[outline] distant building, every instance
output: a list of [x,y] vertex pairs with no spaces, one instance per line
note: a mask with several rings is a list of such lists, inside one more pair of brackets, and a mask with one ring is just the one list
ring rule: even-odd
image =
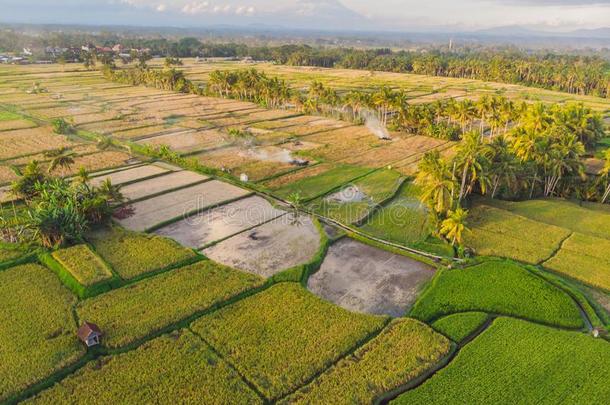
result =
[[102,332],[96,324],[88,322],[84,322],[78,330],[77,333],[78,338],[88,347],[98,346],[101,342]]
[[112,47],[112,51],[116,53],[122,53],[125,48],[120,44],[117,44]]

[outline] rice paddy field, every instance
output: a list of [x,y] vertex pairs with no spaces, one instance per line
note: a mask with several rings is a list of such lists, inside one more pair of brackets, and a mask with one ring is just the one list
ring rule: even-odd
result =
[[[85,167],[94,186],[110,180],[127,199],[117,207],[110,226],[91,230],[75,245],[50,249],[0,242],[0,403],[36,402],[45,404],[90,402],[231,403],[492,403],[608,403],[608,340],[593,337],[593,326],[602,336],[610,324],[610,209],[599,205],[558,200],[511,202],[476,199],[471,204],[465,243],[475,257],[455,262],[453,248],[435,237],[413,176],[425,151],[453,152],[455,143],[395,131],[391,141],[381,141],[365,127],[330,118],[266,109],[252,103],[111,83],[97,71],[70,65],[0,66],[0,216],[10,219],[23,214],[23,204],[9,190],[19,170],[35,159],[47,172],[58,149],[71,154],[75,163],[54,169],[51,174],[70,177]],[[256,68],[285,79],[294,87],[306,88],[314,79],[341,91],[373,89],[383,85],[406,90],[413,105],[448,98],[461,99],[501,93],[515,100],[525,99],[557,104],[576,99],[601,112],[610,109],[609,100],[495,83],[399,74],[254,64]],[[200,63],[187,59],[181,69],[196,83],[206,83],[212,70],[245,68],[240,63]],[[83,322],[95,323],[102,331],[101,345],[87,349],[76,336]],[[54,133],[50,119],[65,118],[74,128],[68,135]],[[31,92],[33,82],[38,82],[43,92]]]

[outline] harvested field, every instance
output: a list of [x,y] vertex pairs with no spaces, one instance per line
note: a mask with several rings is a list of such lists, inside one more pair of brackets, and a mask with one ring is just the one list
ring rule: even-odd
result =
[[610,345],[602,339],[595,339],[582,333],[563,331],[514,319],[501,318],[494,321],[491,327],[475,340],[462,349],[451,363],[422,385],[400,396],[394,403],[399,404],[435,404],[462,403],[466,404],[503,403],[555,404],[560,403],[606,403],[610,395],[610,387],[607,383],[607,376],[610,371]]
[[594,287],[600,288],[610,292],[610,257],[608,252],[610,252],[610,240],[577,233],[573,233],[569,238],[564,241],[560,249],[556,254],[543,264],[547,268]]
[[101,403],[150,403],[177,398],[183,403],[252,404],[261,404],[262,400],[245,384],[238,374],[205,343],[190,331],[181,330],[160,337],[144,344],[136,350],[114,356],[104,357],[88,364],[82,369],[37,396],[29,402],[39,404],[76,403],[83,400],[83,393]]
[[208,244],[225,238],[270,220],[286,213],[275,208],[266,199],[256,196],[252,196],[241,200],[214,208],[159,229],[155,233],[159,235],[173,239],[185,246],[193,248],[201,248]]
[[201,184],[197,185],[131,204],[129,208],[133,209],[133,214],[126,218],[119,219],[118,222],[129,229],[141,231],[149,229],[165,222],[185,218],[188,214],[198,212],[226,201],[249,195],[249,191],[215,180]]
[[296,218],[291,214],[283,216],[265,224],[232,237],[204,250],[203,254],[220,263],[265,277],[269,277],[284,270],[309,262],[318,251],[320,243],[320,233],[309,217],[302,215]]
[[381,334],[335,365],[311,383],[286,399],[284,403],[308,403],[357,404],[374,403],[384,394],[413,380],[447,355],[451,346],[447,339],[436,333],[424,324],[412,319],[400,319],[392,322]]
[[448,270],[444,269],[438,272],[431,285],[418,300],[411,310],[410,315],[423,321],[429,322],[454,313],[476,311],[513,316],[546,324],[576,329],[583,326],[583,321],[576,303],[566,293],[522,267],[510,261],[491,260],[484,263],[463,269]]
[[227,142],[224,135],[216,130],[205,130],[201,131],[185,131],[183,132],[157,136],[138,141],[138,143],[154,146],[166,145],[175,151],[184,153],[198,151],[217,147],[225,145]]
[[312,166],[293,172],[271,179],[262,183],[266,187],[270,189],[280,189],[292,183],[297,183],[297,182],[308,178],[317,176],[331,170],[334,166],[330,164],[317,164]]
[[9,167],[4,165],[0,165],[0,184],[5,184],[9,183],[18,179],[18,177],[16,173]]
[[535,264],[540,263],[552,256],[554,252],[558,250],[562,241],[571,234],[569,230],[531,220],[504,210],[479,204],[470,209],[469,224],[471,231],[465,234],[465,245],[473,248],[477,254],[483,255],[507,257],[517,260]]
[[349,310],[374,314],[384,314],[396,317],[402,316],[415,301],[422,286],[431,279],[434,274],[435,269],[422,263],[406,257],[384,251],[361,243],[348,238],[343,238],[331,246],[319,270],[309,278],[307,285],[309,290],[321,297]]
[[197,320],[191,326],[194,332],[199,334],[235,366],[237,370],[256,386],[269,400],[275,400],[297,388],[322,371],[369,336],[382,328],[386,322],[386,318],[352,313],[321,300],[308,292],[297,283],[282,283]]
[[53,133],[50,127],[38,127],[40,128],[25,129],[6,131],[0,132],[0,160],[8,159],[14,157],[29,154],[35,154],[40,152],[63,147],[71,147],[77,144],[69,140],[66,136]]
[[126,164],[132,162],[133,158],[127,153],[118,151],[107,150],[99,152],[75,157],[73,165],[69,168],[58,168],[52,172],[53,175],[62,176],[67,176],[76,174],[80,168],[84,168],[89,172],[99,171],[104,169],[115,168]]
[[262,285],[263,279],[251,274],[245,273],[220,265],[208,260],[204,260],[194,264],[164,273],[84,301],[80,303],[77,310],[79,317],[97,323],[105,333],[103,345],[113,348],[125,346],[151,335],[194,314],[204,311],[243,292]]
[[179,171],[177,172],[171,172],[167,174],[150,179],[140,181],[123,186],[120,191],[127,198],[131,200],[135,200],[165,192],[166,191],[191,185],[203,182],[209,179],[209,177],[190,171]]
[[91,286],[97,283],[111,279],[113,275],[102,260],[90,250],[87,245],[81,244],[58,250],[52,253],[52,255],[82,286]]
[[4,121],[0,120],[0,131],[4,131],[22,129],[33,128],[37,126],[34,122],[28,120],[22,119],[17,119],[13,120]]
[[110,180],[112,184],[117,185],[123,184],[158,175],[169,172],[168,170],[156,165],[152,164],[116,171],[111,173],[98,176],[94,172],[92,175],[91,184],[98,185],[106,180]]
[[192,250],[187,249],[168,239],[134,232],[130,232],[118,227],[111,227],[92,232],[88,237],[97,253],[124,279],[130,279],[196,259],[196,254]]
[[62,285],[56,275],[40,265],[29,264],[11,268],[0,272],[0,295],[2,299],[0,306],[0,401],[4,402],[12,396],[49,376],[54,372],[75,362],[85,353],[75,334],[77,326],[72,317],[71,308],[76,302],[76,297]]

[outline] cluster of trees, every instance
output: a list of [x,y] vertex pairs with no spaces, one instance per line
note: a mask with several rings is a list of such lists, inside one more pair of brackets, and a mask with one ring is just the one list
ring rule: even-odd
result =
[[428,207],[439,234],[457,244],[461,244],[461,234],[464,229],[467,213],[463,208],[472,193],[510,199],[559,196],[606,202],[610,195],[610,152],[606,152],[605,167],[600,176],[586,176],[582,159],[588,148],[593,147],[604,132],[599,115],[578,104],[550,107],[537,103],[524,108],[512,129],[487,138],[476,128],[463,134],[457,146],[455,155],[451,158],[444,158],[436,151],[427,153],[420,164],[416,181],[422,188],[422,200]]
[[185,93],[201,94],[202,90],[191,81],[186,78],[183,72],[171,67],[174,63],[166,64],[166,69],[154,69],[141,65],[124,69],[116,69],[109,65],[104,65],[102,72],[105,77],[109,80],[125,84],[135,85],[143,85],[160,89],[180,92]]
[[[48,248],[81,242],[85,233],[93,226],[109,222],[115,206],[125,201],[119,187],[106,180],[98,186],[92,185],[86,171],[82,168],[78,175],[71,180],[46,174],[37,161],[32,161],[23,170],[18,172],[20,178],[11,185],[11,191],[25,202],[25,208],[17,215],[9,216],[0,214],[0,223],[4,232],[10,232],[9,239],[29,243],[36,243]],[[63,160],[64,164],[70,165],[68,161]]]
[[545,54],[527,54],[515,51],[505,52],[490,51],[468,52],[444,52],[436,51],[426,52],[392,51],[388,49],[360,50],[342,48],[330,49],[321,49],[306,47],[302,47],[292,53],[283,55],[279,60],[274,58],[275,62],[293,65],[348,68],[441,76],[520,84],[562,91],[575,94],[585,94],[606,97],[610,96],[610,62],[598,57]]

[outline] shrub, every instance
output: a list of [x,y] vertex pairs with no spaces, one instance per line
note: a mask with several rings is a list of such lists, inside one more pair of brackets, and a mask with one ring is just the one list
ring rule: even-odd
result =
[[440,270],[434,278],[430,288],[420,297],[411,310],[411,316],[424,321],[433,321],[443,316],[459,312],[478,311],[507,315],[524,318],[543,323],[571,328],[579,328],[584,325],[578,307],[567,294],[518,265],[508,261],[493,260],[464,269]]
[[326,368],[369,336],[383,327],[387,318],[353,313],[321,300],[295,283],[281,283],[253,296],[199,319],[192,324],[192,329],[207,341],[229,361],[270,400],[275,400],[297,388]]
[[563,331],[514,319],[500,318],[495,321],[489,329],[471,343],[464,347],[450,364],[422,385],[400,396],[394,403],[401,404],[445,404],[450,403],[481,404],[526,403],[530,404],[587,403],[606,403],[610,397],[610,386],[607,381],[610,370],[610,345],[603,340],[593,338],[582,333]]
[[71,134],[74,132],[74,128],[72,124],[67,120],[63,118],[56,118],[51,121],[53,132],[57,134],[61,134],[66,135]]

